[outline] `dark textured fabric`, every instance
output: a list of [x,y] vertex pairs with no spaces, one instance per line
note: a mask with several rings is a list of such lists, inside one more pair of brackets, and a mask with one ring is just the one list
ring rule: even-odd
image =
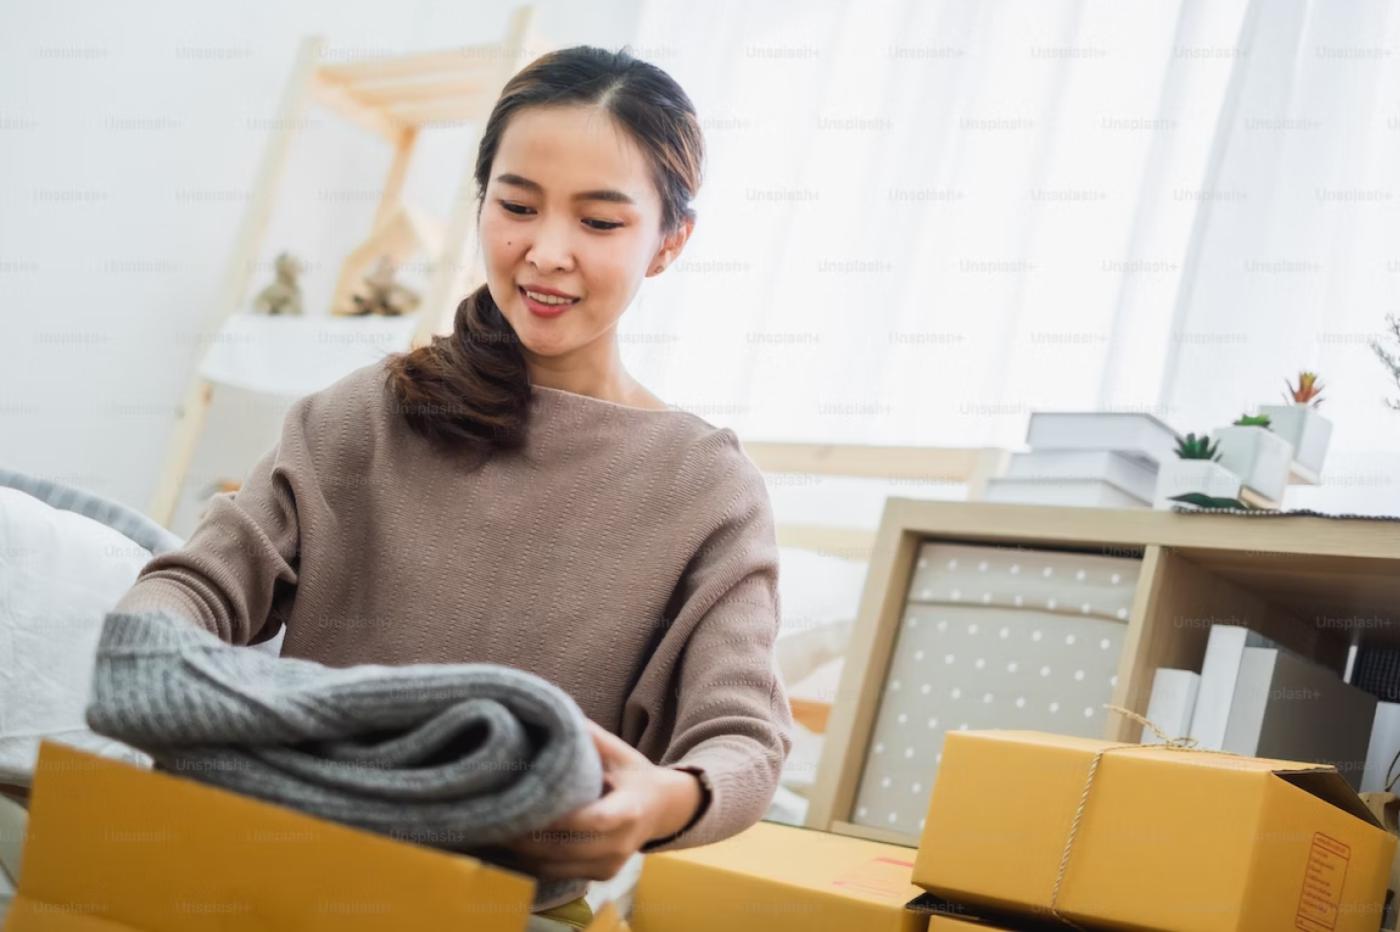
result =
[[1355,514],[1349,513],[1337,514],[1321,512],[1310,509],[1277,510],[1273,509],[1202,508],[1184,505],[1173,505],[1170,511],[1181,514],[1228,514],[1242,516],[1268,518],[1291,517],[1318,517],[1332,520],[1361,521],[1400,522],[1400,516],[1376,514]]

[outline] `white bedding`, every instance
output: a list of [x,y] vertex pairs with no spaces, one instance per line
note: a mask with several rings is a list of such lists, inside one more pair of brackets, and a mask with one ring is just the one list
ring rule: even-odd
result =
[[867,563],[793,547],[780,547],[779,585],[780,629],[775,648],[778,667],[788,688],[799,684],[825,663],[844,654],[859,606]]
[[[858,611],[867,567],[867,563],[791,547],[780,548],[779,596],[782,626],[774,650],[789,699],[804,699],[828,704],[834,701],[847,648]],[[795,722],[792,749],[784,767],[778,792],[765,817],[770,820],[800,825],[806,814],[807,796],[814,782],[824,737]]]
[[150,553],[112,528],[74,512],[55,508],[24,492],[0,486],[0,781],[23,785],[31,783],[39,740],[47,737],[94,753],[143,764],[150,762],[143,753],[88,730],[84,713],[101,619],[131,585],[140,569],[150,558]]

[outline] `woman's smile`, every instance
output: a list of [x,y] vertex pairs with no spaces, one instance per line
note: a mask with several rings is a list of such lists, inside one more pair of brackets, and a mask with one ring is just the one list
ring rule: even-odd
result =
[[578,304],[581,299],[576,298],[569,300],[562,299],[557,296],[547,292],[528,292],[524,286],[518,286],[518,290],[528,310],[536,316],[544,318],[552,318],[560,316],[566,311]]

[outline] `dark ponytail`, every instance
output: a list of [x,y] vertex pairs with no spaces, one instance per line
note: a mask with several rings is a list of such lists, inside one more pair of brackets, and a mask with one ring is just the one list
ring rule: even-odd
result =
[[513,450],[522,444],[530,391],[525,361],[513,329],[495,303],[485,283],[461,302],[454,315],[453,333],[435,336],[427,346],[393,356],[387,365],[387,384],[394,393],[401,413],[415,431],[446,451],[466,446]]
[[[668,236],[695,215],[690,203],[702,180],[703,138],[694,107],[682,88],[660,68],[632,57],[625,49],[614,53],[586,45],[548,53],[534,61],[507,82],[483,130],[474,170],[479,220],[494,159],[508,121],[518,111],[531,106],[595,105],[606,110],[635,140],[648,159],[662,205],[661,232]],[[516,334],[484,283],[457,306],[451,335],[437,335],[425,346],[389,357],[386,382],[411,428],[443,449],[510,450],[523,446],[532,391],[525,356]]]

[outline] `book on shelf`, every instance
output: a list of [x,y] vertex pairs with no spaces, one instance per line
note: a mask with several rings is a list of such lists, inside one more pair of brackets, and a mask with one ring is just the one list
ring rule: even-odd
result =
[[1375,695],[1384,702],[1400,703],[1400,648],[1362,645],[1358,647],[1350,679],[1353,684]]
[[1354,789],[1361,790],[1377,703],[1375,697],[1343,681],[1336,672],[1284,648],[1245,646],[1242,654],[1222,750],[1254,757],[1333,764]]
[[[1169,668],[1159,668],[1155,671],[1147,711],[1145,717],[1170,738],[1185,737],[1189,732],[1201,678],[1197,671]],[[1165,742],[1150,729],[1144,728],[1140,741],[1144,744],[1160,744]]]
[[1200,676],[1200,681],[1189,733],[1203,749],[1222,750],[1244,649],[1248,647],[1277,647],[1272,640],[1244,626],[1225,624],[1213,624],[1210,629]]
[[1036,481],[1073,480],[1096,480],[1113,485],[1125,493],[1145,502],[1151,502],[1155,492],[1157,477],[1157,466],[1143,458],[1123,451],[1109,449],[1089,450],[1067,449],[1046,450],[1037,449],[1026,452],[1014,452],[1009,456],[1003,478]]
[[1362,779],[1361,792],[1382,792],[1387,790],[1388,783],[1400,772],[1400,761],[1396,760],[1400,752],[1400,703],[1383,701],[1378,701],[1374,720],[1369,741],[1365,768]]
[[1119,508],[1135,508],[1149,507],[1151,503],[1126,492],[1116,485],[1101,479],[1027,479],[1004,477],[995,477],[988,480],[982,499],[989,502]]
[[1136,412],[1032,412],[1029,418],[1026,441],[1033,450],[1112,450],[1141,459],[1155,465],[1175,457],[1177,434],[1168,424],[1149,414]]

